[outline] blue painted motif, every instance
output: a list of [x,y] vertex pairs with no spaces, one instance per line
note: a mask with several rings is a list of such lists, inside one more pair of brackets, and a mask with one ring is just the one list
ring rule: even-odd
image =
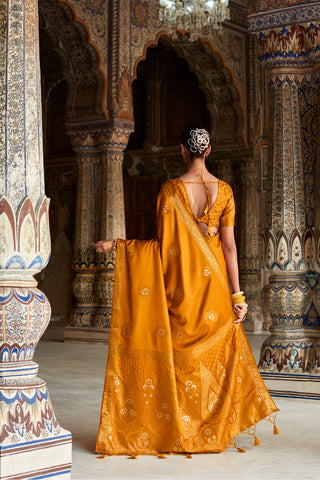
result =
[[318,3],[311,6],[306,6],[302,5],[298,7],[287,7],[283,9],[279,9],[272,12],[264,12],[248,16],[248,30],[251,32],[255,32],[263,29],[267,29],[284,26],[292,24],[295,24],[311,22],[317,22],[320,17],[320,4]]

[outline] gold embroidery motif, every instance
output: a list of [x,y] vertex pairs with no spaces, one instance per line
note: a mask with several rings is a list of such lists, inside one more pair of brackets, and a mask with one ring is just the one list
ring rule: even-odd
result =
[[143,432],[138,438],[137,443],[140,448],[145,449],[149,446],[150,442],[150,437],[148,433],[147,432]]
[[182,443],[180,439],[177,439],[175,442],[174,451],[180,451],[184,450],[182,448]]
[[107,427],[108,440],[111,441],[112,441],[113,437],[112,436],[112,430],[110,426]]
[[137,294],[143,297],[145,297],[151,294],[150,289],[146,287],[143,287],[138,289]]
[[205,441],[210,444],[215,442],[216,438],[215,432],[209,427],[207,426],[203,428],[203,436]]
[[209,321],[213,321],[217,318],[217,314],[216,312],[212,310],[213,311],[210,311],[206,313],[206,317]]
[[192,381],[188,380],[185,385],[186,385],[185,392],[186,392],[189,399],[189,400],[193,400],[196,405],[198,402],[198,398],[197,387]]
[[176,332],[175,336],[176,336],[178,342],[180,342],[184,339],[185,335],[185,334],[183,330],[178,330],[180,331]]
[[151,379],[147,379],[145,382],[145,383],[142,388],[143,388],[143,395],[145,398],[145,402],[148,406],[149,402],[153,396],[155,388]]
[[206,278],[211,277],[212,273],[212,271],[210,267],[205,267],[202,269],[201,276],[202,278]]
[[191,426],[191,421],[190,416],[186,415],[181,407],[179,407],[180,418],[182,429],[185,432],[189,430]]
[[161,408],[165,411],[161,411],[156,414],[156,418],[160,421],[164,420],[164,421],[168,423],[171,421],[171,417],[169,413],[167,412],[168,406],[165,402],[163,404],[162,402]]
[[156,335],[160,336],[158,337],[163,337],[167,335],[167,331],[165,329],[161,328],[157,328],[156,331]]
[[165,214],[169,213],[170,209],[169,205],[165,204],[164,204],[161,210],[161,213],[164,214]]
[[120,414],[123,421],[128,424],[134,420],[136,416],[136,413],[134,405],[132,399],[128,398],[125,405],[125,408],[121,409]]
[[167,252],[168,250],[168,255],[172,256],[170,257],[175,257],[177,256],[179,252],[179,248],[175,245],[173,244],[169,246]]

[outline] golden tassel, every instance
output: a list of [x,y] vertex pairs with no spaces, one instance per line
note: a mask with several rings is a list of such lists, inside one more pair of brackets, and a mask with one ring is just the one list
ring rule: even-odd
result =
[[186,454],[186,458],[190,459],[191,457],[192,459],[192,455],[190,454]]
[[156,457],[159,459],[166,459],[166,456],[162,454],[160,454]]
[[254,441],[254,446],[256,446],[260,445],[261,442],[260,441],[257,437],[258,436],[254,435],[255,443]]
[[103,459],[108,456],[106,454],[102,454],[99,456],[95,458],[99,459]]
[[130,455],[132,456],[127,457],[127,459],[131,460],[135,460],[138,458],[134,455]]
[[275,423],[274,422],[274,427],[273,431],[274,435],[278,435],[279,433],[279,431]]
[[246,450],[239,447],[236,447],[239,452],[242,453],[246,453]]

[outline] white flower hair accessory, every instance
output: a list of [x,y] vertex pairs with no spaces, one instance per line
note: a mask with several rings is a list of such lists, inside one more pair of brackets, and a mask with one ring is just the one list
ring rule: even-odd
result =
[[208,132],[204,129],[199,129],[197,128],[190,131],[190,137],[188,140],[188,144],[192,153],[196,153],[198,152],[202,153],[206,151],[209,146],[210,142],[210,137]]

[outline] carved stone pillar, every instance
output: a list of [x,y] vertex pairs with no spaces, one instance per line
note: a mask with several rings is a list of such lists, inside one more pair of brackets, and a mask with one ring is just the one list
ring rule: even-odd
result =
[[312,300],[312,292],[310,286],[305,280],[305,274],[309,266],[305,258],[303,239],[306,228],[305,219],[303,168],[300,127],[298,88],[295,84],[290,85],[286,83],[275,87],[274,98],[273,174],[272,186],[273,188],[271,228],[267,235],[267,264],[271,272],[269,283],[264,289],[263,296],[266,307],[272,319],[272,325],[270,329],[271,336],[264,343],[261,351],[260,366],[263,371],[295,373],[311,372],[308,360],[311,339],[308,341],[308,332],[304,329],[303,325]]
[[[319,382],[320,364],[319,345],[320,329],[315,323],[312,327],[308,322],[308,315],[313,295],[312,286],[306,275],[310,270],[314,256],[312,250],[312,232],[306,227],[306,207],[304,185],[304,158],[302,154],[301,113],[299,91],[302,85],[318,82],[317,50],[319,43],[319,26],[313,23],[293,24],[301,14],[304,22],[316,15],[316,10],[303,6],[288,8],[285,20],[289,24],[284,26],[284,19],[278,11],[267,12],[249,17],[249,29],[257,35],[260,58],[264,65],[273,90],[270,98],[273,103],[272,174],[271,224],[270,229],[266,234],[266,264],[270,273],[269,282],[265,287],[263,293],[263,303],[272,320],[271,335],[262,345],[259,368],[272,380],[309,375],[310,382],[297,387],[297,391],[310,392],[310,398],[316,398],[312,392],[312,381]],[[310,118],[309,130],[313,129]],[[270,388],[278,388],[274,384]]]
[[[113,120],[106,129],[102,130],[99,137],[99,146],[102,158],[102,182],[101,205],[101,218],[100,239],[110,239],[125,238],[125,219],[123,189],[123,178],[122,173],[123,153],[127,145],[130,133],[133,131],[133,123],[119,120]],[[106,339],[108,338],[110,325],[113,289],[115,254],[116,253],[112,252],[108,254],[97,253],[97,266],[98,270],[95,288],[95,294],[98,305],[94,320],[94,328],[103,332]]]
[[72,286],[75,303],[69,324],[65,329],[64,338],[68,341],[89,341],[96,307],[94,295],[94,288],[96,268],[95,263],[95,250],[89,245],[97,239],[97,216],[100,209],[98,205],[101,170],[101,161],[96,143],[96,132],[88,130],[72,131],[70,126],[70,136],[73,148],[77,155],[78,171],[74,250],[74,258],[73,267],[75,274]]
[[99,342],[106,343],[108,339],[111,315],[115,255],[114,251],[108,254],[96,253],[89,243],[104,239],[125,238],[125,220],[122,170],[123,152],[126,148],[129,136],[133,128],[132,122],[115,119],[93,123],[68,125],[74,151],[77,153],[78,165],[78,175],[75,240],[74,251],[74,265],[75,277],[73,283],[73,292],[75,299],[75,306],[69,323],[65,330],[65,340],[76,342]]
[[44,191],[40,81],[38,33],[38,6],[36,0],[11,0],[0,3],[0,199],[0,398],[0,478],[36,478],[51,477],[69,479],[71,469],[71,434],[60,426],[54,414],[45,381],[37,377],[38,365],[32,360],[35,348],[50,319],[50,305],[45,295],[39,290],[33,276],[46,266],[50,255],[50,239],[48,215],[49,202]]
[[239,241],[240,245],[238,254],[239,260],[240,284],[245,293],[248,304],[248,311],[244,325],[246,331],[252,333],[261,333],[263,328],[263,321],[261,309],[261,295],[260,272],[261,262],[259,233],[260,199],[259,185],[260,175],[260,158],[250,157],[240,163],[240,196],[241,200],[240,207],[241,215],[238,217],[241,223],[239,228],[240,236]]

